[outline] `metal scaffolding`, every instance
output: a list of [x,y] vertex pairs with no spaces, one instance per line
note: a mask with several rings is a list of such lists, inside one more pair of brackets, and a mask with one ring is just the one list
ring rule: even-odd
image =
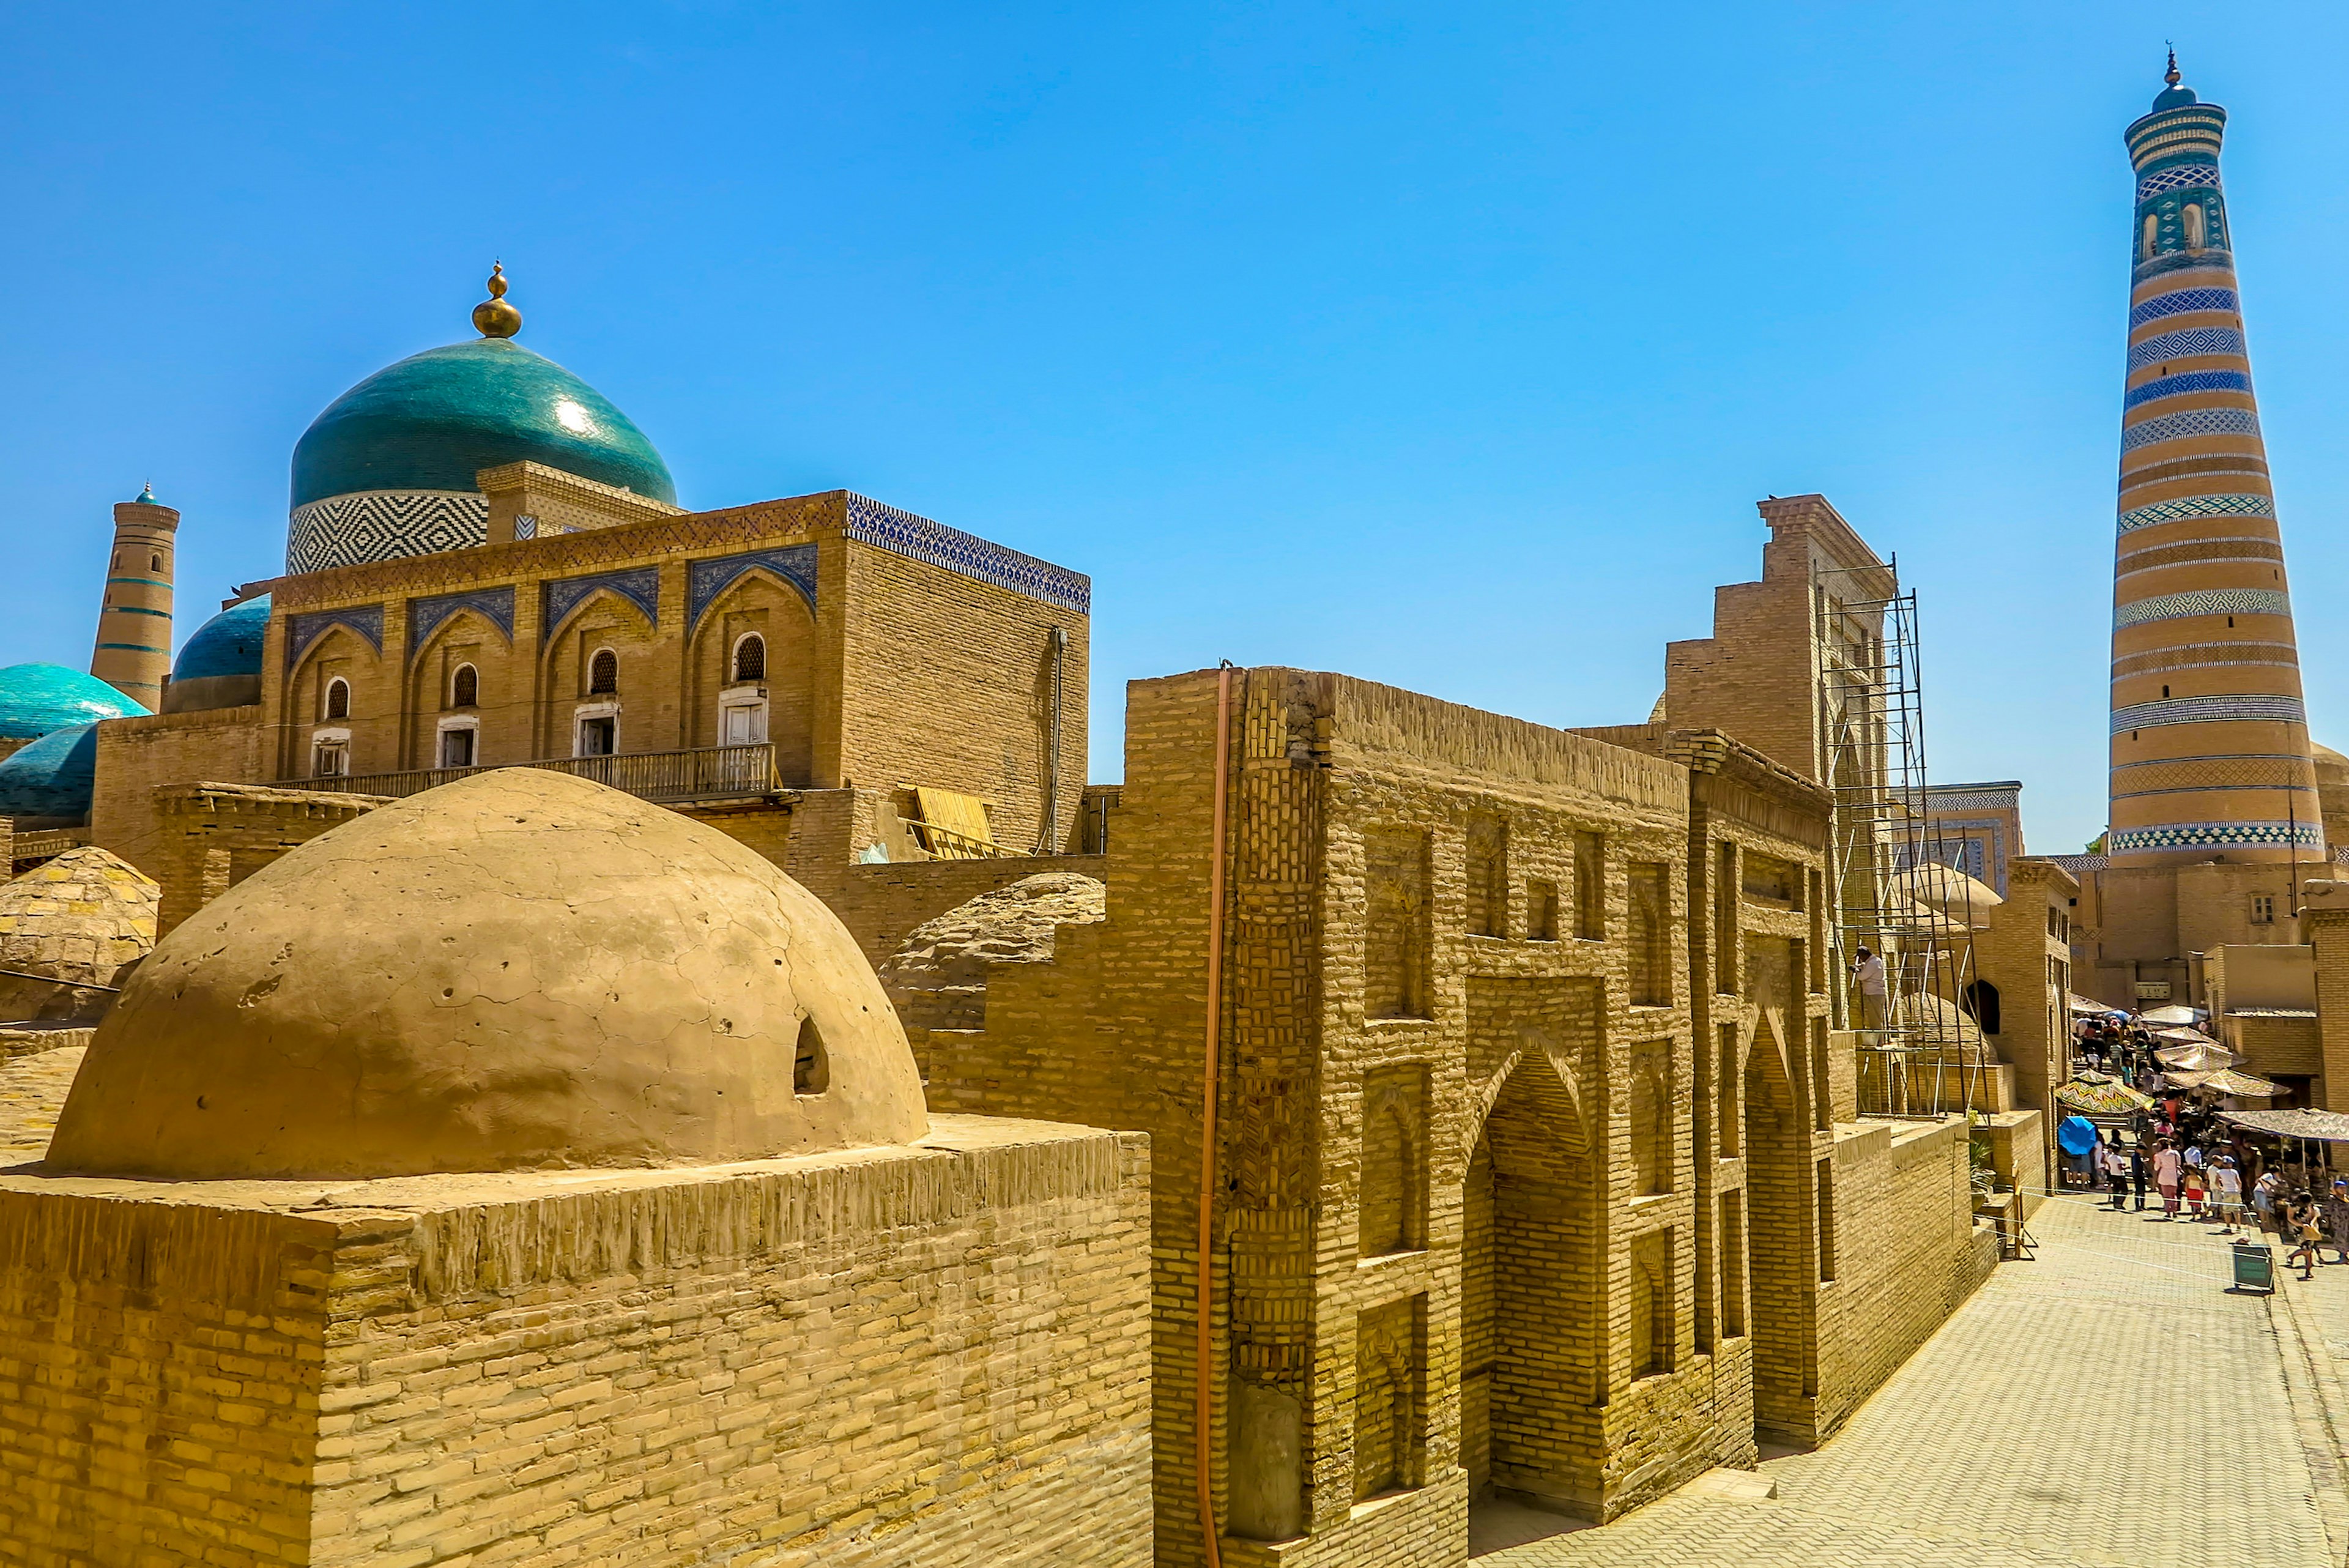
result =
[[[1915,868],[1930,864],[1954,866],[1962,844],[1946,843],[1927,810],[1925,738],[1916,597],[1899,587],[1896,557],[1881,568],[1814,568],[1812,587],[1822,776],[1835,796],[1829,849],[1831,957],[1845,980],[1835,995],[1836,1023],[1856,1032],[1862,1114],[1930,1116],[1990,1106],[1990,1045],[1976,1022],[1971,929],[1934,899],[1921,898]],[[1883,960],[1887,992],[1879,1002],[1864,997],[1849,976],[1863,946]]]

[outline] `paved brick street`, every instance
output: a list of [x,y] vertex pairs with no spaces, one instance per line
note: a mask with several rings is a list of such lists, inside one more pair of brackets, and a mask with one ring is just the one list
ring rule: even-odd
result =
[[2004,1264],[1972,1301],[1822,1449],[1764,1462],[1780,1494],[1771,1501],[1678,1494],[1614,1523],[1486,1553],[1479,1568],[1597,1568],[1621,1565],[1838,1568],[1866,1564],[2168,1568],[2216,1562],[2257,1563],[2263,1568],[2327,1568],[2343,1561],[2339,1542],[2327,1546],[2339,1453],[2323,1403],[2337,1397],[2336,1364],[2349,1355],[2349,1268],[2329,1268],[2286,1303],[2227,1293],[2224,1242],[2204,1226],[2152,1222],[2058,1199],[2033,1218],[2037,1261]]

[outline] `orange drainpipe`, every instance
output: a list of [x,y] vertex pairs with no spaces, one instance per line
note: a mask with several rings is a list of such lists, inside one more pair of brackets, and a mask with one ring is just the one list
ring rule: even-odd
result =
[[1227,660],[1218,670],[1216,732],[1206,966],[1206,1014],[1203,1074],[1203,1108],[1198,1207],[1195,1429],[1195,1468],[1197,1482],[1197,1508],[1207,1568],[1220,1568],[1220,1544],[1212,1500],[1211,1455],[1212,1407],[1210,1366],[1212,1342],[1212,1210],[1217,1166],[1216,1152],[1228,775],[1230,709],[1233,669]]

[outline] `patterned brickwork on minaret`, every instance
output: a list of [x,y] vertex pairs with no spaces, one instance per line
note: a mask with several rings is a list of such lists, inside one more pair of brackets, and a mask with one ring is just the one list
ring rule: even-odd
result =
[[160,712],[162,688],[171,668],[175,540],[180,513],[155,502],[150,487],[138,499],[114,506],[115,535],[106,578],[90,673],[152,711]]
[[2111,698],[2110,852],[2117,864],[2321,857],[2323,845],[2281,541],[2247,355],[2218,160],[2227,115],[2180,85],[2173,57],[2167,88],[2125,134],[2137,176],[2133,278],[2120,464]]

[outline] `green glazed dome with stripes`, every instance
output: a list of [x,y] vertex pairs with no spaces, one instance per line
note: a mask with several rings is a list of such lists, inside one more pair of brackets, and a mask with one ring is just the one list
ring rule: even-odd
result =
[[478,471],[527,460],[673,504],[676,486],[661,456],[630,419],[574,373],[506,337],[484,337],[419,353],[380,370],[351,389],[319,415],[295,446],[292,466],[292,507],[362,492],[476,493]]

